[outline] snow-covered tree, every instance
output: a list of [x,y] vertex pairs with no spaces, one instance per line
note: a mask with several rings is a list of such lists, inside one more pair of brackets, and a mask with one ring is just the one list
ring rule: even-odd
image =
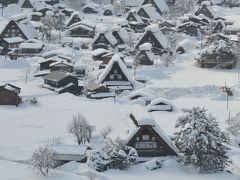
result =
[[43,27],[42,32],[44,38],[44,35],[49,42],[50,42],[52,38],[52,31],[56,28],[54,27],[58,26],[58,20],[51,14],[46,13],[46,16],[41,19],[42,23],[43,23]]
[[194,10],[194,6],[195,4],[194,0],[176,0],[175,4],[170,9],[170,13],[172,17],[170,18],[174,17],[177,18],[183,16],[184,14],[192,12]]
[[34,169],[41,173],[42,175],[47,176],[49,172],[49,169],[53,169],[56,168],[58,162],[53,159],[53,153],[46,147],[39,147],[39,148],[35,150],[35,151],[32,155],[31,159],[31,163],[33,168]]
[[184,116],[178,118],[176,125],[176,128],[178,128],[178,132],[175,133],[175,142],[177,146],[184,155],[181,159],[185,164],[193,164],[197,169],[201,173],[212,173],[214,172],[223,171],[228,163],[228,158],[226,155],[228,149],[225,144],[229,142],[229,139],[226,134],[222,132],[215,118],[210,114],[208,114],[206,109],[198,107],[193,107],[192,109],[188,109],[184,110],[185,114]]
[[123,169],[127,168],[132,165],[137,164],[138,160],[138,156],[137,151],[133,148],[125,145],[124,141],[119,139],[117,139],[114,141],[110,140],[112,139],[107,139],[104,144],[103,147],[97,150],[92,151],[87,162],[89,166],[100,172],[105,171],[108,169]]
[[112,128],[109,126],[108,126],[102,130],[101,135],[104,137],[102,138],[106,138],[112,131]]
[[219,40],[221,41],[216,41],[213,43],[209,45],[204,45],[204,48],[199,52],[197,57],[196,58],[198,64],[200,65],[205,62],[209,61],[213,61],[217,63],[220,63],[218,64],[224,66],[219,68],[223,68],[229,64],[234,64],[234,63],[236,60],[237,53],[236,50],[237,46],[233,43],[229,41]]
[[84,116],[80,114],[78,114],[73,116],[72,120],[68,126],[68,132],[74,135],[76,139],[78,144],[86,144],[87,142],[89,143],[92,137],[92,133],[95,129],[95,127],[89,124]]

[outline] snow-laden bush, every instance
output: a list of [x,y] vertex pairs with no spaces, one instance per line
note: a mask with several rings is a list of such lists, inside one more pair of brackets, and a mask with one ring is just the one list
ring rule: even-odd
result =
[[219,40],[221,41],[217,41],[212,44],[205,46],[199,53],[196,59],[199,65],[206,62],[213,62],[223,64],[231,64],[235,62],[236,58],[236,53],[235,48],[236,50],[235,44],[228,42],[229,41]]
[[38,104],[38,99],[35,97],[30,97],[32,98],[27,98],[26,101],[27,102],[32,105],[34,105]]
[[184,164],[193,164],[197,169],[201,173],[211,173],[221,171],[223,171],[228,163],[228,158],[226,155],[228,149],[225,144],[229,142],[229,138],[221,131],[219,126],[215,118],[211,114],[207,114],[207,110],[203,108],[193,107],[192,109],[188,109],[184,110],[185,114],[184,116],[178,118],[176,125],[176,128],[178,128],[178,132],[175,133],[175,142],[177,146],[183,154],[184,156],[181,157],[180,161],[184,162]]
[[114,141],[107,139],[104,144],[103,147],[97,150],[92,151],[89,157],[88,158],[87,164],[92,168],[100,172],[107,171],[105,170],[112,169],[125,169],[132,165],[133,165],[137,164],[138,160],[138,156],[137,151],[133,148],[125,145],[125,144],[122,140],[118,139]]
[[32,167],[43,175],[46,176],[48,175],[50,169],[53,169],[57,167],[58,162],[54,160],[53,156],[53,152],[52,152],[46,147],[39,147],[39,148],[35,150],[36,151],[32,154],[31,161]]

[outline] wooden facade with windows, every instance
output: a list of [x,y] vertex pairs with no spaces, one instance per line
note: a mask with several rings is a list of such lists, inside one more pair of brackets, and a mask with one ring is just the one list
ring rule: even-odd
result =
[[166,156],[168,155],[173,156],[177,156],[177,154],[176,149],[172,148],[170,144],[174,144],[173,143],[169,138],[170,143],[163,140],[167,137],[162,137],[160,133],[158,131],[157,125],[152,125],[150,122],[149,125],[146,123],[142,125],[139,125],[133,114],[129,114],[131,119],[138,128],[133,134],[127,142],[127,145],[133,147],[137,150],[139,157],[151,157]]
[[0,35],[1,40],[3,38],[18,37],[20,37],[27,40],[27,38],[25,34],[23,32],[19,27],[17,23],[15,21],[11,20],[6,26]]

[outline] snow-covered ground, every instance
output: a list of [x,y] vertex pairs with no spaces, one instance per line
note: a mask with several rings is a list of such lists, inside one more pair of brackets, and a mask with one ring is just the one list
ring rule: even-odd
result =
[[[96,131],[94,131],[92,144],[94,148],[103,142],[100,133],[105,127],[111,126],[113,130],[109,137],[114,138],[127,138],[128,134],[134,127],[129,118],[129,113],[133,106],[128,99],[128,92],[124,95],[117,97],[116,104],[112,98],[101,100],[91,100],[84,97],[79,97],[69,94],[63,94],[59,95],[39,86],[44,83],[42,78],[33,78],[31,73],[25,83],[26,73],[30,67],[32,74],[35,69],[31,68],[35,63],[30,60],[6,61],[3,57],[0,61],[0,84],[11,83],[22,88],[21,93],[22,98],[37,97],[39,103],[36,105],[31,105],[26,103],[22,104],[18,107],[12,106],[0,106],[0,180],[6,180],[15,179],[38,180],[52,179],[53,180],[68,180],[87,179],[87,174],[88,169],[85,165],[71,164],[65,166],[59,169],[49,177],[45,178],[39,175],[34,174],[30,167],[22,162],[27,162],[35,149],[41,145],[47,144],[53,137],[61,137],[66,144],[76,144],[72,137],[67,131],[67,126],[73,115],[79,113],[84,115],[90,123],[96,127]],[[143,67],[137,67],[137,75],[145,77],[149,79],[146,87],[153,90],[159,97],[168,98],[177,109],[172,112],[152,112],[153,117],[166,132],[171,137],[175,131],[174,127],[177,119],[181,114],[181,109],[195,106],[206,107],[217,118],[220,123],[221,128],[225,131],[229,112],[226,108],[226,95],[222,93],[221,87],[226,84],[232,88],[234,92],[234,97],[230,98],[229,107],[231,115],[235,115],[240,109],[240,83],[238,79],[239,65],[233,70],[203,69],[196,67],[194,59],[196,53],[195,50],[179,56],[170,67],[164,67],[161,63],[157,66]],[[134,179],[143,180],[148,178],[152,180],[163,179],[181,179],[190,180],[194,179],[219,180],[230,180],[239,179],[240,171],[240,165],[239,161],[240,157],[240,152],[238,148],[234,148],[229,154],[235,165],[235,176],[225,172],[224,173],[205,175],[196,173],[193,168],[189,167],[181,166],[177,163],[175,158],[167,158],[164,162],[163,168],[153,171],[147,169],[153,162],[138,165],[124,171],[118,170],[110,170],[101,174],[97,173],[97,179],[107,180]],[[229,20],[233,20],[240,24],[239,15],[239,8],[227,9],[221,15]],[[101,19],[101,17],[96,18],[89,15],[89,18],[94,22],[100,22],[99,27],[105,24],[110,24],[122,21],[122,18],[116,18],[116,22],[108,17]],[[83,50],[80,55],[84,60],[90,59],[89,50]],[[224,9],[217,7],[214,9],[220,14]],[[85,62],[83,63],[94,66],[94,62]],[[93,77],[97,72],[92,72]]]

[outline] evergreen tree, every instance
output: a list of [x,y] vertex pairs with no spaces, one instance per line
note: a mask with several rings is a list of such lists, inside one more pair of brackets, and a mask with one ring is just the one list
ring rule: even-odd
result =
[[180,129],[175,134],[175,140],[176,144],[180,150],[184,155],[181,159],[185,164],[193,164],[197,169],[201,173],[212,173],[216,172],[223,171],[225,167],[228,163],[228,158],[226,155],[228,149],[225,144],[229,142],[229,138],[221,131],[219,126],[215,118],[211,114],[207,114],[207,110],[203,108],[193,107],[192,109],[188,109],[184,110],[185,115],[177,119],[176,128]]

